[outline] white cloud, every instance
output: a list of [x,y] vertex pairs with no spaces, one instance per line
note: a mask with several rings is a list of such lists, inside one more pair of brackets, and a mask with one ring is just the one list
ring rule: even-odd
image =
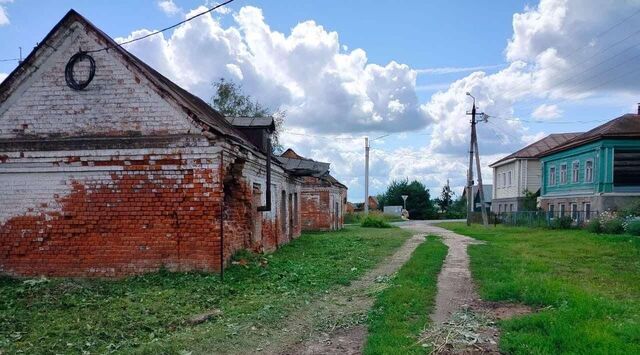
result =
[[166,14],[171,16],[182,12],[182,9],[176,5],[173,1],[174,0],[160,0],[156,3],[162,11]]
[[[430,122],[430,117],[420,106],[415,90],[416,72],[406,65],[392,61],[384,66],[369,62],[365,51],[361,49],[346,51],[341,46],[337,33],[329,31],[313,21],[302,22],[293,27],[290,33],[286,34],[272,30],[266,22],[260,9],[246,5],[233,16],[236,25],[225,28],[210,13],[177,28],[169,37],[155,36],[152,40],[135,42],[127,48],[182,85],[205,99],[212,95],[211,83],[221,77],[242,82],[244,90],[272,108],[279,107],[287,111],[288,126],[303,127],[318,132],[331,132],[400,131],[422,128]],[[132,33],[131,38],[149,32],[143,30]],[[204,11],[202,7],[190,12],[187,16]]]
[[0,84],[8,75],[8,74],[0,72]]
[[500,68],[506,66],[503,64],[498,64],[496,65],[475,66],[469,67],[442,67],[434,68],[416,69],[417,74],[429,74],[436,75],[458,73],[489,70]]
[[0,26],[2,26],[10,24],[10,22],[7,10],[5,6],[2,5],[5,4],[13,2],[13,0],[0,0]]
[[[453,186],[464,186],[469,136],[469,118],[465,112],[471,108],[471,99],[464,94],[469,91],[476,97],[479,109],[492,116],[487,123],[477,125],[485,179],[491,181],[491,172],[486,166],[498,158],[542,137],[545,133],[528,129],[515,115],[515,106],[523,101],[536,102],[550,98],[566,99],[591,95],[596,90],[601,94],[633,97],[639,74],[635,65],[624,64],[640,54],[636,36],[625,40],[640,16],[609,29],[639,8],[640,0],[588,2],[577,0],[541,0],[537,6],[527,8],[513,17],[514,32],[506,47],[504,68],[492,74],[482,72],[499,66],[455,67],[416,69],[394,61],[385,64],[371,63],[364,49],[351,49],[339,41],[339,35],[312,21],[300,22],[287,33],[271,30],[260,9],[248,5],[233,13],[232,26],[223,27],[216,17],[208,14],[177,28],[172,34],[155,36],[147,40],[136,42],[127,48],[176,82],[205,99],[212,94],[211,83],[221,77],[241,82],[245,91],[272,108],[281,108],[287,111],[286,130],[308,135],[337,134],[354,136],[384,132],[414,132],[425,127],[428,133],[421,145],[414,135],[401,144],[413,144],[412,148],[372,149],[372,187],[381,188],[391,179],[407,177],[422,179],[435,193],[450,178]],[[363,149],[361,140],[331,138],[327,139],[285,133],[282,141],[310,157],[331,162],[334,174],[356,191],[362,188]],[[474,72],[452,83],[436,83],[416,86],[416,75],[464,73],[470,71]],[[539,105],[531,115],[536,118],[551,119],[563,114],[557,105]],[[416,91],[439,90],[425,102],[418,102]],[[130,38],[145,34],[148,30],[132,32]],[[204,11],[201,7],[191,11],[187,16]]]
[[562,111],[557,105],[553,104],[541,104],[532,112],[531,116],[538,119],[554,119],[558,118],[562,115]]

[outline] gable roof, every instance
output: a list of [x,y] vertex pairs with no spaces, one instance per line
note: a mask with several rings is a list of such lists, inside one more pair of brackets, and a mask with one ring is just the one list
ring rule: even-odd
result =
[[[483,191],[485,202],[491,202],[492,200],[493,185],[491,184],[483,184]],[[473,185],[472,188],[472,194],[475,200],[476,195],[478,195],[478,185]],[[463,190],[461,197],[466,197],[466,193],[467,191],[466,186]]]
[[152,83],[161,96],[167,96],[173,99],[187,114],[190,118],[216,133],[230,138],[239,142],[246,143],[246,138],[229,123],[222,115],[201,99],[180,87],[119,45],[110,37],[77,12],[72,9],[61,19],[34,49],[9,75],[0,85],[0,103],[4,102],[11,94],[12,88],[20,79],[23,74],[29,74],[29,69],[35,68],[36,72],[39,68],[33,64],[46,48],[51,47],[48,43],[59,31],[69,27],[75,22],[81,23],[86,29],[95,33],[99,39],[104,41],[109,49],[121,55],[127,63],[134,67],[148,80]]
[[548,151],[540,156],[547,156],[551,154],[587,144],[600,139],[613,138],[611,139],[640,138],[640,115],[636,114],[626,114],[603,124],[568,141],[564,144]]
[[513,159],[534,159],[539,157],[546,152],[559,146],[582,134],[582,132],[575,132],[573,133],[567,133],[551,134],[546,137],[531,144],[489,165],[490,167],[494,167]]

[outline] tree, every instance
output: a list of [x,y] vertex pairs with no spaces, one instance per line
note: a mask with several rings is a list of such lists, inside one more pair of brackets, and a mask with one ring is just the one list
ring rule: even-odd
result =
[[435,199],[436,204],[438,205],[441,211],[446,213],[449,209],[453,202],[452,196],[454,195],[450,188],[449,182],[447,179],[447,184],[443,187],[440,198]]
[[460,197],[453,201],[451,205],[445,215],[446,218],[455,218],[453,219],[463,218],[466,216],[467,208],[467,201],[464,196],[460,196]]
[[526,188],[523,192],[524,196],[523,203],[523,210],[526,211],[534,211],[538,210],[537,203],[537,198],[539,197],[539,193],[537,192],[532,192],[527,189]]
[[258,101],[242,92],[242,86],[231,80],[227,80],[220,78],[217,82],[213,83],[216,92],[212,99],[210,105],[225,116],[234,117],[273,117],[276,128],[272,136],[272,147],[273,152],[281,152],[283,148],[279,141],[279,135],[287,112],[280,110],[273,111],[259,103]]
[[409,195],[406,204],[411,219],[428,219],[436,217],[435,209],[430,198],[429,191],[424,184],[416,180],[409,182],[407,179],[396,181],[394,179],[388,187],[385,193],[378,196],[380,206],[389,206],[393,205],[402,206],[403,202],[402,195]]

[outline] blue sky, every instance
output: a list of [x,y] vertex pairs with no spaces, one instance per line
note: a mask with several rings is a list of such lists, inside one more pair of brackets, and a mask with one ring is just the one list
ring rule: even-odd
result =
[[[544,0],[537,4],[518,1],[287,1],[259,1],[237,0],[229,6],[230,13],[216,13],[207,21],[195,21],[178,36],[173,32],[152,40],[139,42],[127,48],[185,88],[206,99],[212,94],[210,82],[221,76],[241,82],[247,92],[269,106],[287,110],[284,141],[305,156],[332,162],[332,172],[350,187],[349,198],[354,201],[363,200],[362,137],[389,136],[373,142],[371,193],[380,193],[391,179],[407,177],[425,182],[436,196],[448,178],[456,189],[464,184],[468,122],[464,113],[471,101],[463,94],[470,90],[478,99],[479,107],[491,116],[488,123],[479,126],[484,178],[490,182],[492,172],[486,166],[492,161],[552,132],[584,131],[634,109],[639,98],[635,83],[640,73],[632,70],[640,39],[633,32],[640,29],[639,1],[604,0],[596,5],[577,0]],[[0,0],[0,59],[15,58],[21,45],[25,55],[71,7],[78,11],[114,38],[136,37],[143,30],[158,29],[177,22],[206,2],[186,0],[138,1],[70,1]],[[15,67],[16,62],[0,62],[0,79]]]

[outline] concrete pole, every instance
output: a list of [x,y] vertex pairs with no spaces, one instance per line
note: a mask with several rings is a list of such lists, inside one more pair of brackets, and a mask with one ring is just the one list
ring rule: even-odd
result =
[[365,137],[365,190],[364,211],[365,215],[368,215],[369,211],[369,207],[368,203],[369,199],[369,152],[370,150],[369,141],[368,137]]
[[473,184],[473,168],[474,150],[475,128],[475,115],[476,111],[475,104],[475,98],[474,101],[471,118],[471,132],[469,154],[469,162],[467,178],[467,186],[466,190],[467,204],[467,217],[466,222],[469,227],[471,224],[471,217],[473,210],[473,192],[472,188]]

